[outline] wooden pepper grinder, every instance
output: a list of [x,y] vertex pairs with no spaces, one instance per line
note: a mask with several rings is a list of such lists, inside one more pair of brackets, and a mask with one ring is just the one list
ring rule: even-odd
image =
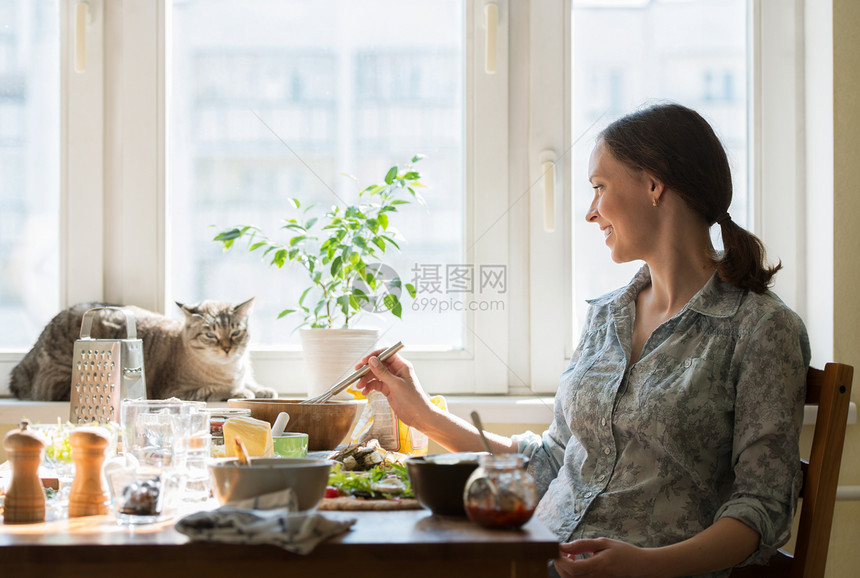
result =
[[29,429],[29,419],[20,421],[19,429],[9,431],[4,438],[3,445],[12,468],[12,478],[5,497],[4,506],[4,523],[11,524],[45,522],[46,506],[45,494],[38,473],[38,469],[42,461],[46,442],[39,434]]
[[103,487],[101,471],[105,456],[105,450],[109,442],[107,435],[97,428],[84,428],[77,429],[70,434],[69,441],[71,448],[72,458],[75,464],[75,474],[69,497],[68,518],[97,515],[106,515],[108,511],[106,504],[107,497]]

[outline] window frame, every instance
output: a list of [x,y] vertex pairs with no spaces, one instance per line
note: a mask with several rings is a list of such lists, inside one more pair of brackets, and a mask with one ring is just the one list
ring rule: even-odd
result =
[[[167,1],[126,0],[121,7],[108,9],[108,28],[115,33],[108,36],[105,82],[108,94],[105,123],[108,142],[105,151],[107,190],[123,191],[120,198],[105,194],[105,300],[132,304],[172,315],[166,299],[166,240],[167,174],[170,169],[165,130],[168,114],[165,79],[169,77],[166,40],[170,35],[170,9]],[[507,0],[499,1],[497,73],[488,75],[483,69],[485,33],[483,3],[470,0],[467,7],[467,91],[471,89],[474,98],[467,98],[467,124],[475,129],[467,130],[466,151],[467,194],[466,263],[507,264],[508,227],[496,201],[496,191],[508,190],[507,173],[496,169],[506,163],[508,154],[507,43],[508,31]],[[449,352],[409,352],[410,357],[428,389],[444,393],[505,393],[507,389],[507,315],[491,311],[467,311],[464,350]],[[261,349],[250,352],[257,380],[285,394],[304,394],[303,378],[284,379],[304,374],[300,351]],[[501,294],[505,312],[509,307],[507,295]]]
[[[503,315],[481,312],[467,313],[466,349],[457,353],[408,352],[426,389],[435,393],[490,394],[552,394],[575,345],[571,319],[571,260],[570,159],[565,152],[570,141],[570,0],[531,2],[469,0],[467,11],[467,85],[474,93],[468,100],[467,160],[467,262],[503,264],[509,268]],[[171,25],[168,0],[125,0],[121,3],[89,0],[91,16],[87,29],[87,71],[80,75],[73,70],[75,0],[61,0],[62,151],[61,156],[61,306],[92,299],[134,304],[171,315],[172,304],[166,302],[166,177],[170,169],[165,130],[168,115],[165,79],[169,77],[166,41]],[[753,230],[788,270],[777,277],[776,292],[803,317],[807,309],[805,191],[803,31],[803,0],[749,0],[752,46],[750,168]],[[301,351],[258,350],[251,353],[257,379],[287,394],[302,393],[301,377]],[[497,70],[494,75],[483,72],[486,4],[497,4],[499,16]],[[544,231],[543,174],[548,151],[555,153],[555,231]],[[7,389],[8,372],[24,352],[0,352],[0,391]],[[784,171],[786,157],[796,161],[794,173]]]

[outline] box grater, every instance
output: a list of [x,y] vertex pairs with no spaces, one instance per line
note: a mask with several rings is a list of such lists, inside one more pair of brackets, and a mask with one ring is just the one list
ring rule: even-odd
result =
[[[80,338],[75,342],[72,363],[72,378],[70,400],[70,421],[75,424],[96,422],[101,423],[114,422],[119,424],[121,400],[125,398],[146,399],[146,392],[142,341],[137,339],[135,318],[128,310],[117,307],[98,307],[86,311],[82,319]],[[94,339],[90,337],[95,312],[106,309],[120,310],[125,316],[127,337],[123,339]]]

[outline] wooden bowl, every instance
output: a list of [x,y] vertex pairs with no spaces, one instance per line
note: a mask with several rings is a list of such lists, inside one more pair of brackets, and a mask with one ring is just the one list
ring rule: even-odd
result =
[[251,417],[274,424],[277,417],[282,411],[288,413],[290,417],[285,432],[302,432],[308,434],[308,451],[331,450],[341,444],[349,433],[359,408],[366,402],[354,400],[340,400],[314,404],[300,404],[299,400],[257,398],[259,399],[228,399],[228,407],[247,408],[251,410]]

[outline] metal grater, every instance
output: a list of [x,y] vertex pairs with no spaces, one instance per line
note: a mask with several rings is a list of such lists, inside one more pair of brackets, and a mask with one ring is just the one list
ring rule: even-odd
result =
[[[83,315],[80,338],[75,342],[72,363],[72,378],[70,398],[70,421],[76,424],[97,422],[102,423],[112,422],[119,423],[121,400],[125,398],[146,399],[142,341],[136,337],[136,326],[134,316],[126,309],[115,307],[97,307],[89,310]],[[105,309],[119,310],[125,315],[127,335],[126,339],[92,339],[90,335],[95,312]]]

